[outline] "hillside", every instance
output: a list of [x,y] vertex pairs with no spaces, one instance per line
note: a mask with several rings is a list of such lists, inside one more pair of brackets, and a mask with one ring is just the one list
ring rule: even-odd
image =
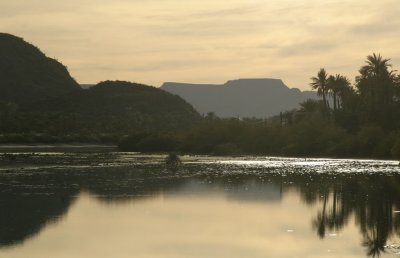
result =
[[0,101],[7,102],[13,102],[21,105],[52,97],[58,96],[73,91],[79,91],[80,87],[67,71],[66,67],[56,60],[47,57],[36,47],[26,42],[21,38],[5,33],[0,33]]
[[[20,111],[34,116],[41,117],[41,120],[51,124],[50,128],[55,128],[56,132],[85,133],[104,133],[123,134],[136,131],[165,131],[184,128],[201,117],[193,107],[178,96],[169,93],[154,87],[122,81],[104,81],[88,89],[70,93],[65,95],[41,101],[28,106]],[[38,130],[48,127],[46,124],[42,124]],[[56,117],[50,121],[49,117]],[[36,122],[31,124],[37,125],[39,123]]]
[[161,89],[178,95],[193,105],[200,113],[205,114],[209,112],[213,112],[220,117],[254,117],[263,118],[272,116],[284,111],[293,109],[298,107],[300,103],[308,99],[317,97],[315,92],[308,91],[302,92],[297,88],[289,89],[281,80],[275,79],[240,79],[229,81],[222,85],[194,84],[167,82],[162,85]]

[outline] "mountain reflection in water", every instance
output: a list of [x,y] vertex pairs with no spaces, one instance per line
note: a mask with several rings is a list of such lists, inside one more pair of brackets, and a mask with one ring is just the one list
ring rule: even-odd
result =
[[[175,171],[167,170],[162,163],[162,156],[144,156],[129,154],[55,154],[51,155],[20,156],[15,163],[3,161],[0,168],[0,258],[3,253],[11,256],[13,250],[24,247],[28,239],[32,241],[43,233],[48,225],[60,225],[77,199],[84,195],[97,200],[114,210],[116,204],[124,206],[154,198],[190,198],[181,200],[195,206],[200,197],[211,201],[223,197],[226,201],[240,204],[250,212],[252,203],[271,205],[280,205],[269,211],[289,209],[282,200],[298,196],[311,215],[298,215],[299,219],[308,216],[305,220],[315,237],[313,241],[317,246],[328,237],[333,236],[355,225],[360,233],[359,246],[363,248],[364,256],[378,257],[386,251],[395,253],[399,251],[397,244],[389,241],[400,236],[400,171],[394,162],[385,161],[326,160],[281,159],[277,158],[232,159],[200,158],[187,157],[182,168]],[[274,221],[288,226],[291,222],[282,217],[281,221]],[[294,229],[287,228],[289,234]],[[349,171],[343,172],[346,166]],[[258,214],[262,218],[266,214]]]

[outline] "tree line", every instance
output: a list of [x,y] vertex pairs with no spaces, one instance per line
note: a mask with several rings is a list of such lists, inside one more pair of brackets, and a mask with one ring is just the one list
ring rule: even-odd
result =
[[325,69],[321,68],[315,77],[311,77],[310,88],[317,90],[322,100],[308,100],[300,104],[298,109],[283,112],[278,116],[266,119],[247,118],[243,119],[221,119],[211,113],[205,116],[190,129],[183,132],[155,133],[133,133],[121,140],[119,145],[122,150],[151,152],[158,151],[169,151],[221,155],[239,155],[243,154],[297,156],[363,157],[386,158],[400,158],[400,75],[393,70],[389,59],[385,59],[379,54],[372,54],[367,57],[365,64],[361,67],[353,85],[347,77],[341,74],[329,75]]
[[[109,105],[114,113],[103,112],[103,99],[110,96],[109,92],[89,95],[74,104],[77,100],[72,95],[63,97],[65,105],[43,102],[44,108],[24,109],[13,103],[0,102],[0,143],[19,143],[33,142],[56,143],[86,142],[99,143],[119,143],[121,150],[151,152],[176,152],[221,155],[239,155],[244,154],[261,155],[304,156],[400,158],[400,76],[393,68],[389,59],[385,59],[379,54],[373,54],[368,56],[353,84],[346,76],[339,74],[330,74],[322,67],[314,77],[310,77],[310,87],[318,92],[322,100],[308,100],[300,104],[299,108],[284,112],[277,116],[265,119],[249,118],[240,119],[234,118],[222,119],[211,113],[200,117],[183,102],[171,97],[166,106],[175,112],[167,112],[165,108],[161,108],[148,96],[141,97],[135,93],[133,102],[131,97],[122,100],[118,98],[127,94],[121,94],[109,100]],[[131,105],[134,109],[126,109]]]
[[[390,59],[385,59],[379,54],[374,54],[367,56],[366,64],[359,69],[359,74],[355,79],[354,88],[351,84],[348,78],[340,74],[332,75],[328,75],[325,69],[321,68],[316,77],[312,77],[311,87],[316,90],[323,100],[325,110],[333,115],[335,122],[339,122],[344,127],[354,126],[356,130],[361,124],[373,124],[381,127],[385,130],[393,130],[399,128],[399,122],[400,76],[395,70],[391,69],[392,65],[389,63]],[[351,117],[354,120],[352,124],[347,121],[342,121],[346,115]],[[328,96],[332,97],[332,108],[327,98]]]

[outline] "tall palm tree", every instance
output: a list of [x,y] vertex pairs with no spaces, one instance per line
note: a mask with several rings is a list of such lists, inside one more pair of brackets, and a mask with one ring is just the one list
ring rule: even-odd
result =
[[357,78],[358,82],[358,88],[361,94],[367,97],[373,109],[378,105],[386,105],[392,102],[393,96],[393,72],[388,69],[392,66],[389,63],[390,59],[385,59],[379,54],[372,53],[374,54],[367,56],[366,64],[360,68],[360,76]]
[[328,80],[328,75],[323,67],[318,71],[317,77],[313,77],[311,78],[312,82],[311,81],[310,86],[313,88],[311,89],[316,89],[319,96],[322,96],[325,107],[328,109],[329,107],[328,103],[326,99],[327,90],[328,90],[327,86]]
[[337,109],[337,97],[339,89],[338,80],[338,75],[336,75],[336,76],[330,75],[327,80],[327,84],[328,92],[333,98],[333,109],[335,113]]
[[349,91],[350,86],[350,82],[346,77],[339,74],[334,75],[336,76],[329,76],[327,82],[327,87],[330,94],[333,98],[334,111],[335,111],[341,107],[341,103],[343,102],[343,98],[345,94]]
[[337,87],[339,88],[338,91],[339,103],[338,101],[339,108],[343,108],[343,103],[345,102],[349,102],[349,100],[348,99],[355,94],[354,90],[351,86],[351,82],[350,81],[347,77],[343,76],[340,75],[338,82],[339,86]]
[[380,54],[376,55],[374,52],[372,55],[368,55],[367,58],[366,65],[362,66],[360,70],[360,72],[362,71],[366,73],[367,75],[375,77],[384,77],[389,75],[389,73],[388,68],[392,66],[392,65],[388,63],[391,59],[383,59],[381,55]]

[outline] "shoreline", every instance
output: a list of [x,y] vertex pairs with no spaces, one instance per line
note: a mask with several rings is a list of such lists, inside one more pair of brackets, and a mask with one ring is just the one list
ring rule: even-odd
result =
[[[23,144],[0,144],[0,155],[1,153],[38,152],[129,152],[131,151],[121,151],[116,144],[102,144],[88,143],[86,144],[80,143],[47,144],[41,143]],[[358,160],[370,160],[393,161],[399,161],[391,157],[373,157],[351,156],[344,157],[330,156],[290,156],[269,154],[256,154],[252,153],[236,155],[220,155],[193,153],[181,153],[177,152],[179,156],[183,156],[187,155],[191,156],[222,157],[220,158],[233,157],[237,158],[240,157],[265,157],[288,158],[301,158],[306,160],[309,159],[319,159]],[[171,152],[130,152],[133,153],[139,153],[147,155],[156,155],[158,154],[167,155]]]
[[11,152],[34,151],[69,151],[73,152],[80,151],[113,151],[118,150],[118,145],[97,144],[93,144],[87,143],[89,144],[0,144],[0,152]]

